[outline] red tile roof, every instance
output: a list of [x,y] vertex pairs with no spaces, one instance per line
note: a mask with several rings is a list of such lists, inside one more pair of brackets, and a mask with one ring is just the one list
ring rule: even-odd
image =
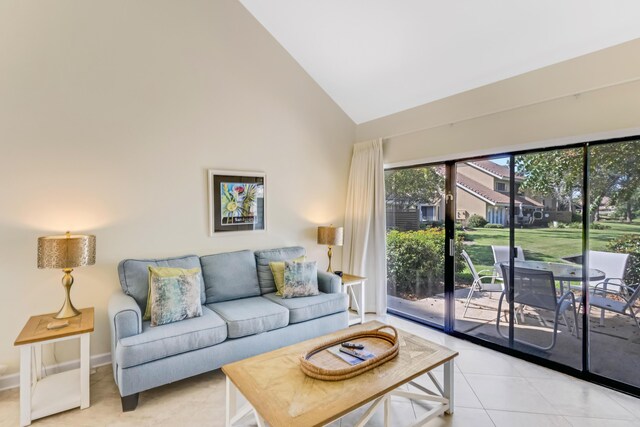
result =
[[[470,166],[475,166],[486,171],[503,179],[509,180],[510,175],[510,170],[509,166],[503,165],[498,164],[490,160],[480,160],[478,161],[467,162]],[[516,174],[516,181],[524,178],[522,175]]]
[[[489,188],[466,176],[458,171],[456,174],[457,185],[489,201],[493,204],[509,205],[510,201],[509,194],[502,193]],[[543,204],[531,198],[520,195],[516,195],[515,200],[516,206],[520,205],[534,207],[543,207]]]

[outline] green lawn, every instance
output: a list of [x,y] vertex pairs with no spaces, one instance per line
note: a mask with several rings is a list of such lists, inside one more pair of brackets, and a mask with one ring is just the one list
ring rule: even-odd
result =
[[[515,244],[523,248],[526,260],[532,260],[558,262],[563,257],[580,254],[582,250],[582,230],[570,228],[527,228],[521,229],[517,228],[515,232]],[[491,245],[509,245],[509,229],[489,229],[479,228],[465,232],[466,240],[465,249],[469,254],[477,270],[492,269],[494,263]],[[611,228],[603,230],[590,230],[590,238],[589,242],[591,250],[606,250],[607,243],[612,239],[627,234],[640,234],[640,222],[627,223],[609,222],[603,222]],[[459,279],[470,279],[470,274],[466,269]]]

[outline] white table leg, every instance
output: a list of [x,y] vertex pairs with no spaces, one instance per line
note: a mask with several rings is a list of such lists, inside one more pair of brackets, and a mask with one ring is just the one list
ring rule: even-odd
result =
[[454,359],[444,363],[444,397],[449,400],[449,409],[445,412],[448,414],[453,414],[454,410]]
[[41,380],[42,378],[42,344],[37,343],[39,344],[34,344],[33,346],[35,350],[35,376],[36,380]]
[[90,334],[87,333],[80,336],[80,381],[81,401],[80,408],[83,409],[90,407]]
[[360,312],[361,324],[365,324],[365,281],[362,281],[361,284],[360,304],[359,306]]
[[235,416],[237,408],[236,395],[237,395],[235,387],[228,377],[226,377],[226,408],[225,423],[226,427],[231,427],[231,419]]
[[24,345],[20,347],[20,425],[24,427],[31,424],[31,402],[32,380],[32,366],[31,359],[32,345]]
[[390,406],[391,400],[391,396],[387,395],[384,402],[384,427],[388,427],[392,426],[391,419],[391,410]]

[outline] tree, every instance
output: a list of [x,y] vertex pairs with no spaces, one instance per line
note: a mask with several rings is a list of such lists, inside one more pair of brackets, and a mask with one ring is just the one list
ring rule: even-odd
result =
[[435,167],[421,167],[419,168],[411,168],[387,171],[385,173],[385,180],[386,200],[404,209],[426,203],[436,203],[444,191],[444,177],[442,171]]
[[569,150],[556,150],[524,155],[515,157],[515,164],[516,174],[523,176],[524,180],[520,187],[523,190],[528,190],[536,195],[544,197],[551,197],[557,201],[556,209],[563,208],[573,211],[574,199],[581,194],[582,184],[582,152],[579,148]]
[[[640,140],[608,144],[589,146],[589,171],[590,209],[593,221],[599,221],[598,208],[606,195],[618,205],[632,203],[640,182]],[[525,178],[520,188],[528,190],[539,196],[548,196],[556,198],[563,205],[573,206],[573,201],[582,197],[583,191],[583,162],[582,149],[555,150],[516,156],[516,172]]]

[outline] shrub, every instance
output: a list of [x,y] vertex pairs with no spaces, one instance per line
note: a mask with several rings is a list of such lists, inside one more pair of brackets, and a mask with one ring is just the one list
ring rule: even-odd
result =
[[443,227],[443,221],[425,221],[420,224],[420,229],[439,228]]
[[[422,297],[435,294],[443,291],[445,252],[444,248],[445,238],[445,231],[441,228],[431,228],[431,229],[403,232],[394,230],[387,232],[387,285],[389,290],[401,294]],[[459,258],[463,247],[461,240],[458,236],[455,246],[456,253]],[[461,271],[464,267],[464,262],[456,262],[456,268]]]
[[488,222],[485,218],[479,215],[475,214],[474,214],[469,217],[467,221],[467,225],[468,227],[477,228],[481,228],[485,226]]
[[485,229],[503,229],[504,227],[504,225],[502,224],[493,223],[489,223],[484,226]]
[[[612,228],[608,225],[603,224],[599,222],[592,222],[590,225],[590,229],[597,230],[602,230],[609,229]],[[582,222],[573,222],[569,224],[568,223],[567,227],[575,229],[582,229]]]
[[636,285],[640,284],[640,235],[636,234],[627,234],[611,240],[607,243],[607,249],[613,252],[620,253],[626,253],[630,254],[625,275],[625,280],[628,285]]

